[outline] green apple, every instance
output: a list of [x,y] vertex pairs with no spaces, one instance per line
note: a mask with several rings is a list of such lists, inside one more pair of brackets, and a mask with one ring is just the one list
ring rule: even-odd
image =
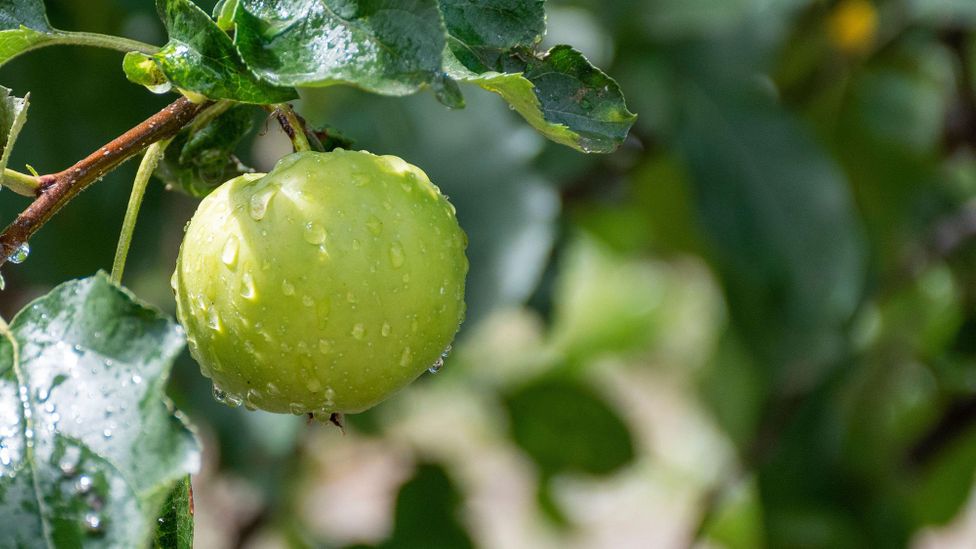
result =
[[187,229],[173,278],[179,320],[185,328],[191,353],[214,384],[215,394],[229,403],[276,412],[326,414],[359,412],[376,404],[439,363],[464,317],[464,281],[468,266],[465,251],[467,239],[457,222],[454,208],[421,170],[397,157],[339,150],[330,153],[302,152],[283,157],[269,174],[247,174],[224,183],[201,202]]

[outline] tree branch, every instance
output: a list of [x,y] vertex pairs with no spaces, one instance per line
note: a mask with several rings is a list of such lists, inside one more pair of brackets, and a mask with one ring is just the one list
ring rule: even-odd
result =
[[0,235],[0,266],[63,206],[83,190],[125,161],[140,152],[153,143],[173,136],[193,119],[208,104],[195,104],[182,97],[162,110],[94,152],[71,167],[58,173],[40,176],[37,197],[32,204],[17,217]]

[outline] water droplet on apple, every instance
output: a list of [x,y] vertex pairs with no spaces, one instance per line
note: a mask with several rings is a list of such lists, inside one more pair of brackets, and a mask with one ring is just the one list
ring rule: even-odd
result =
[[326,231],[323,226],[315,222],[309,222],[305,224],[304,233],[304,238],[306,242],[315,245],[319,245],[325,242],[326,238]]
[[221,260],[227,267],[232,269],[236,266],[239,248],[239,239],[235,236],[230,236],[226,241],[221,254]]
[[389,255],[392,266],[396,269],[400,268],[403,264],[405,259],[404,252],[402,246],[399,242],[394,242],[391,246],[389,250]]
[[241,278],[241,282],[240,295],[246,299],[251,299],[255,297],[255,288],[253,278],[249,272],[245,272]]
[[287,296],[294,295],[295,291],[294,285],[287,280],[282,280],[282,293]]
[[256,221],[260,221],[265,217],[271,201],[277,192],[277,188],[273,186],[267,186],[253,193],[250,198],[249,211],[251,218]]

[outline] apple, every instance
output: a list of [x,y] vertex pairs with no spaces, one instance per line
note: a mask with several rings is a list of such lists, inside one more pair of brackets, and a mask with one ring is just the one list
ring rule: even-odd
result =
[[178,317],[186,332],[189,348],[205,376],[212,378],[216,395],[229,404],[282,413],[325,415],[363,411],[382,401],[433,366],[438,366],[465,315],[464,287],[468,264],[465,254],[467,239],[456,219],[455,209],[422,170],[396,157],[340,149],[332,152],[300,152],[283,157],[269,174],[246,174],[226,182],[202,200],[187,228],[172,281],[176,297]]

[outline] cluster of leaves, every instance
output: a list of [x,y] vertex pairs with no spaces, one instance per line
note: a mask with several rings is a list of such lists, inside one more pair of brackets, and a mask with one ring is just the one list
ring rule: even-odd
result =
[[130,53],[125,63],[127,77],[152,88],[166,84],[213,99],[269,104],[298,98],[298,90],[344,84],[378,94],[400,96],[431,88],[440,102],[455,109],[465,106],[458,82],[473,84],[500,94],[537,129],[555,141],[586,151],[609,152],[622,142],[635,118],[626,108],[618,85],[569,46],[558,46],[547,52],[536,51],[545,31],[544,1],[506,1],[479,3],[427,0],[404,2],[311,2],[299,0],[271,3],[254,0],[227,0],[216,5],[213,19],[188,0],[158,0],[158,9],[171,39],[157,54]]
[[[610,152],[622,143],[636,117],[627,110],[618,85],[568,45],[538,50],[545,31],[544,1],[500,1],[479,3],[426,0],[395,2],[220,1],[210,16],[189,0],[157,0],[156,7],[170,38],[162,49],[108,35],[54,29],[40,0],[13,0],[0,3],[0,66],[26,52],[50,45],[79,44],[130,50],[121,64],[127,78],[158,93],[175,90],[193,99],[219,101],[204,123],[191,125],[173,138],[155,174],[173,187],[201,197],[223,181],[250,170],[233,153],[254,127],[254,105],[272,105],[296,99],[303,90],[346,84],[379,95],[403,96],[430,88],[440,102],[454,109],[466,106],[458,83],[467,83],[499,94],[537,130],[555,142],[586,152]],[[4,338],[0,342],[0,403],[5,409],[0,442],[0,515],[16,526],[8,533],[13,544],[137,546],[154,535],[157,546],[189,546],[192,536],[187,474],[198,469],[198,444],[162,394],[173,358],[182,346],[182,335],[176,326],[100,275],[61,285],[17,315],[9,327],[0,321]],[[27,100],[12,96],[6,88],[0,105],[1,149],[0,169],[5,167],[26,116]],[[348,143],[331,131],[326,148]],[[556,386],[564,400],[585,398]],[[417,477],[439,482],[436,468]],[[459,528],[446,534],[463,541],[467,535]],[[526,399],[513,396],[512,407]]]

